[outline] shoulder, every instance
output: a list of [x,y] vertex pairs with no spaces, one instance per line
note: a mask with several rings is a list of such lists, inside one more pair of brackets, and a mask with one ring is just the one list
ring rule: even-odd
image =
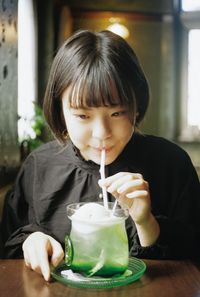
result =
[[150,135],[138,134],[137,133],[135,141],[137,143],[138,149],[146,155],[153,160],[172,162],[180,163],[182,162],[186,163],[191,162],[191,160],[187,152],[176,143],[172,141],[166,139],[162,137]]
[[60,145],[57,141],[52,141],[40,146],[40,147],[30,153],[30,154],[25,161],[22,166],[22,175],[24,180],[30,182],[31,179],[32,183],[34,180],[34,188],[37,193],[42,192],[44,190],[49,192],[51,188],[52,191],[61,187],[60,185],[64,179],[67,179],[75,168],[71,155],[71,150],[70,152],[71,147],[70,143],[64,147]]
[[161,137],[149,135],[144,135],[140,134],[136,136],[134,140],[137,148],[136,151],[137,156],[136,161],[139,167],[143,168],[146,173],[147,171],[149,175],[156,175],[160,178],[163,176],[168,176],[175,181],[180,180],[184,181],[182,182],[187,184],[187,181],[191,181],[192,185],[196,184],[199,189],[199,181],[197,173],[190,157],[186,151],[174,142]]
[[135,137],[137,139],[135,139],[138,144],[142,146],[146,146],[147,149],[151,150],[160,151],[160,149],[164,150],[164,152],[174,153],[183,154],[187,154],[179,145],[172,141],[164,138],[162,137],[152,135],[142,134],[136,134]]
[[30,155],[38,155],[42,154],[51,153],[55,152],[62,148],[62,146],[55,140],[53,141],[48,142],[44,144],[43,144],[32,152]]
[[63,160],[67,161],[67,156],[69,155],[68,150],[69,152],[68,144],[64,147],[55,140],[44,144],[39,147],[30,153],[23,165],[23,166],[27,167],[28,166],[36,166],[43,167],[41,166],[47,167],[62,163],[63,163]]

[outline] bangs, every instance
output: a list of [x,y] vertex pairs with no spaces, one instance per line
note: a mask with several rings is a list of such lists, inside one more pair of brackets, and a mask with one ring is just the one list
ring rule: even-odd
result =
[[121,106],[128,106],[128,101],[125,95],[121,91],[122,87],[120,82],[120,87],[113,78],[113,75],[109,75],[109,73],[105,73],[105,71],[100,71],[99,67],[97,70],[93,68],[89,71],[85,71],[79,74],[79,77],[75,80],[75,82],[70,85],[69,99],[69,103],[70,107],[75,108],[99,107],[114,106],[120,105]]

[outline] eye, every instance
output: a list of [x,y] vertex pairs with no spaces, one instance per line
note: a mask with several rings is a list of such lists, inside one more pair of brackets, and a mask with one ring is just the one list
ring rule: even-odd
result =
[[125,110],[121,110],[123,111],[119,111],[112,113],[112,117],[118,117],[122,116],[127,113]]
[[74,116],[82,120],[89,119],[89,116],[84,114],[74,114]]

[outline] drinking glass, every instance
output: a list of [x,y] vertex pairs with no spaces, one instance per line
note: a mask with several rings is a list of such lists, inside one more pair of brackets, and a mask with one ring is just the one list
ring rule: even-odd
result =
[[[72,224],[71,229],[70,236],[66,235],[65,242],[65,262],[74,272],[82,272],[89,276],[96,275],[107,277],[117,274],[121,274],[128,268],[128,240],[125,225],[125,221],[128,216],[128,212],[119,206],[118,206],[113,210],[114,203],[108,202],[108,209],[110,213],[109,219],[86,220],[74,215],[76,211],[87,203],[75,203],[67,206],[67,215],[71,221]],[[102,205],[104,203],[96,203]]]

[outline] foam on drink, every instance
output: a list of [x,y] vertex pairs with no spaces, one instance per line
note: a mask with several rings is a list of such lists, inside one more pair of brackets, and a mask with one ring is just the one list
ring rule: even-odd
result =
[[80,220],[89,221],[97,221],[109,218],[110,216],[110,212],[103,206],[99,204],[91,202],[92,203],[88,203],[82,206],[78,209],[76,211],[73,215],[72,218],[76,218]]
[[101,228],[105,225],[110,225],[118,223],[125,219],[123,218],[114,216],[111,210],[107,209],[102,205],[97,203],[91,202],[89,202],[79,207],[75,212],[70,218],[73,222],[73,226],[77,229],[84,233],[89,233]]

